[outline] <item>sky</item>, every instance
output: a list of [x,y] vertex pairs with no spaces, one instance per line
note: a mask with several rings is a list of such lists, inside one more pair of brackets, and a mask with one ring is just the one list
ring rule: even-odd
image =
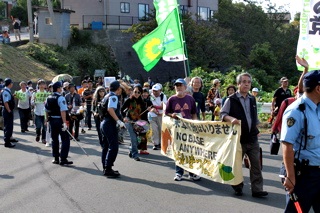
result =
[[[302,4],[302,0],[271,0],[272,3],[276,4],[276,8],[282,6],[283,6],[285,10],[289,11],[291,13],[291,17],[294,18],[294,16],[300,9]],[[234,2],[240,2],[243,0],[234,0]],[[266,5],[268,3],[263,3],[263,5]],[[266,1],[260,0],[264,2]]]

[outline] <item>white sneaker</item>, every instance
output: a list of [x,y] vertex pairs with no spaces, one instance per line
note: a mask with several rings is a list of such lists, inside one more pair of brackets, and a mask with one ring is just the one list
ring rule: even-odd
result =
[[50,147],[51,144],[48,142],[47,141],[45,146],[47,147]]
[[192,181],[197,181],[201,179],[201,177],[197,175],[189,175],[189,179],[194,180]]
[[182,176],[178,174],[176,174],[174,178],[175,181],[181,181],[182,180]]

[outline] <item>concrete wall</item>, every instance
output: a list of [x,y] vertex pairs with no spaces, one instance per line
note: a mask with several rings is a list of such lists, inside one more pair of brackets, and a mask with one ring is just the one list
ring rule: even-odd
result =
[[114,52],[121,71],[121,75],[128,75],[134,79],[136,78],[143,82],[147,81],[148,77],[151,77],[153,81],[163,83],[179,77],[185,77],[184,70],[183,62],[172,63],[161,60],[150,72],[146,72],[143,68],[135,52],[132,48],[133,43],[131,41],[132,34],[123,33],[118,30],[107,30],[107,40],[109,44],[112,48]]

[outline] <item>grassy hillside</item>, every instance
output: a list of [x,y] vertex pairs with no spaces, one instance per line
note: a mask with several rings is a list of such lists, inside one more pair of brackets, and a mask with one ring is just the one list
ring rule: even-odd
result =
[[10,77],[13,81],[18,82],[22,81],[31,80],[34,82],[41,78],[48,81],[51,81],[53,77],[57,75],[55,72],[27,56],[20,50],[16,48],[12,47],[8,45],[0,45],[0,77],[3,78]]

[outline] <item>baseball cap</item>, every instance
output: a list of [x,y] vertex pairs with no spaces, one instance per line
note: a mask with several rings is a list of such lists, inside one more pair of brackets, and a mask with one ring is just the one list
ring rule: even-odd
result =
[[221,99],[218,98],[214,100],[214,102],[216,105],[220,103],[221,103]]
[[63,88],[68,87],[70,83],[68,82],[64,82],[63,84]]
[[259,92],[259,89],[258,88],[254,88],[253,87],[252,92]]
[[213,84],[216,84],[220,82],[220,80],[218,79],[214,79],[213,82]]
[[181,78],[180,78],[176,80],[174,84],[175,85],[181,83],[179,84],[187,85],[185,80]]
[[161,88],[160,86],[156,84],[156,86],[155,84],[152,88],[152,90],[158,91],[162,89]]
[[5,86],[7,86],[11,84],[12,83],[13,83],[11,79],[9,78],[5,78],[4,82],[5,84]]
[[52,86],[54,90],[58,90],[57,89],[62,87],[62,83],[59,81],[57,82],[55,82]]
[[303,85],[305,89],[312,89],[316,87],[318,85],[320,85],[320,72],[319,70],[315,70],[315,71],[308,72],[308,73],[304,75],[303,81]]
[[146,81],[143,85],[143,87],[149,87],[151,85],[147,82]]
[[110,90],[112,91],[116,91],[120,86],[120,85],[119,81],[114,81],[110,83]]
[[[68,83],[68,88],[75,87],[75,84],[71,83]],[[65,81],[65,83],[66,83],[66,82]]]
[[287,81],[288,81],[288,78],[286,77],[282,77],[280,80],[280,82]]

